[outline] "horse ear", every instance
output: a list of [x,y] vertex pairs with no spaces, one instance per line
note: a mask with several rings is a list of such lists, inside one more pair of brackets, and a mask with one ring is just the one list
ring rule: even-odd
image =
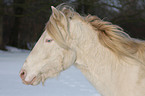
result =
[[73,11],[75,11],[71,8],[72,9],[64,7],[62,10],[63,13],[66,17],[71,18],[73,17]]
[[54,19],[59,20],[63,17],[62,13],[54,7],[52,5],[51,7],[52,11],[52,15]]

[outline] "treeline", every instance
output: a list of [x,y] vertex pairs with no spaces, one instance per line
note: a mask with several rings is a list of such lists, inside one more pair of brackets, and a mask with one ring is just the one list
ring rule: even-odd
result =
[[61,3],[65,3],[63,2],[69,3],[75,7],[76,11],[83,15],[87,15],[89,14],[96,15],[102,19],[105,20],[109,21],[122,27],[128,33],[132,36],[138,38],[145,39],[145,0],[0,0],[0,49],[4,49],[6,44],[7,45],[13,46],[21,48],[31,49],[32,47],[38,39],[44,30],[44,27],[49,18],[50,14],[51,16],[51,11],[50,6],[56,6]]

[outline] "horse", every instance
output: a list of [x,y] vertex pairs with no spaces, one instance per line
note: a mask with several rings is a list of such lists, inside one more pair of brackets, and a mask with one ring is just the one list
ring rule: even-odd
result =
[[124,32],[122,28],[107,21],[102,20],[98,17],[93,15],[82,16],[78,13],[69,5],[63,3],[55,7],[51,6],[52,12],[48,22],[46,23],[45,30],[36,44],[25,61],[20,72],[20,76],[24,84],[29,85],[37,85],[42,81],[43,85],[46,79],[58,76],[61,72],[67,69],[73,65],[80,70],[96,89],[102,96],[145,96],[145,53],[145,41],[137,39],[131,38],[128,34]]

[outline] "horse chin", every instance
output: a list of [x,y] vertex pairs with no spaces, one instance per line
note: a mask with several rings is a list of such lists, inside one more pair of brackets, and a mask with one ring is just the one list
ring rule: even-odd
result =
[[41,76],[37,76],[36,79],[29,85],[33,85],[34,86],[40,84],[40,83],[42,80]]
[[38,82],[35,82],[32,84],[31,85],[35,86],[39,84],[40,84],[41,81],[36,81]]
[[[29,85],[35,86],[41,83],[41,81],[43,86],[45,82],[48,78],[53,78],[58,76],[59,74],[60,73],[51,74],[51,76],[48,72],[47,75],[45,74],[47,73],[36,76],[36,78],[33,82],[33,83]],[[48,76],[48,74],[49,74],[49,75]]]

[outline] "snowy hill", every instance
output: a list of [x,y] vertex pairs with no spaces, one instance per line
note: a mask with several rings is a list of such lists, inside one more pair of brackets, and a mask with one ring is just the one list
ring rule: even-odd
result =
[[63,72],[56,78],[46,80],[45,85],[43,86],[40,84],[36,86],[30,86],[22,84],[21,80],[19,76],[19,72],[24,62],[30,51],[25,50],[21,50],[13,47],[8,47],[6,48],[10,51],[8,52],[0,51],[0,96],[100,96],[95,89],[86,79],[79,70],[72,66],[72,67],[67,70]]

